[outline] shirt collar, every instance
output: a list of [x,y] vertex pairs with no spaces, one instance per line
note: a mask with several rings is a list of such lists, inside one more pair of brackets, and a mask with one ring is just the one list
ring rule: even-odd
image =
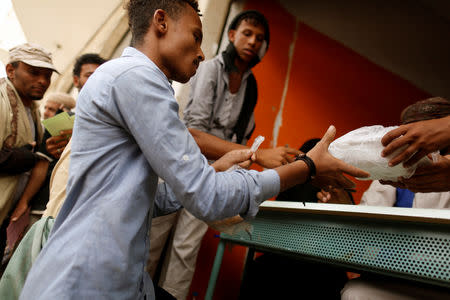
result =
[[136,48],[129,46],[131,47],[126,47],[122,53],[121,57],[133,57],[144,60],[145,62],[150,64],[164,77],[171,88],[172,90],[172,87],[169,80],[165,74],[160,69],[150,58]]
[[[245,81],[252,72],[252,69],[249,69],[243,73],[242,77],[242,81]],[[222,55],[220,54],[218,55],[217,56],[219,61],[222,66],[223,68],[225,64],[225,63]],[[223,73],[223,77],[226,83],[229,84],[229,82],[228,73],[224,72]]]

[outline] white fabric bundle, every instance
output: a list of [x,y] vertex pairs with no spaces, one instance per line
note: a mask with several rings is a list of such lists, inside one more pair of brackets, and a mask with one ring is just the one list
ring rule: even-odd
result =
[[382,137],[388,132],[398,127],[397,126],[385,127],[378,125],[374,126],[367,126],[354,130],[335,140],[329,145],[329,152],[335,157],[342,160],[347,163],[363,170],[370,174],[370,178],[358,178],[362,180],[384,180],[397,181],[398,177],[410,178],[413,175],[418,165],[432,162],[426,157],[422,158],[419,162],[409,168],[405,168],[402,163],[392,167],[388,166],[388,161],[402,151],[406,146],[399,149],[387,157],[382,157],[381,153],[384,147],[381,143]]

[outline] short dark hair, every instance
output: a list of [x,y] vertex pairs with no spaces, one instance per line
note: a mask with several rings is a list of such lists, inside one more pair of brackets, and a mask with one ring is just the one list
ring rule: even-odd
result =
[[321,139],[319,138],[313,138],[304,142],[303,144],[299,149],[301,152],[306,153],[310,151]]
[[193,8],[199,14],[198,4],[197,0],[130,0],[126,6],[128,11],[129,25],[132,35],[131,45],[133,46],[141,43],[150,26],[150,21],[153,17],[154,13],[157,9],[161,9],[165,11],[173,18],[177,18],[184,7],[185,3]]
[[402,124],[407,124],[420,121],[443,118],[450,115],[450,101],[444,98],[440,97],[432,97],[414,103],[405,108],[401,113],[400,119]]
[[107,61],[99,55],[95,53],[86,53],[77,58],[73,69],[73,75],[79,77],[80,75],[82,66],[86,64],[93,64],[100,65]]
[[243,11],[237,15],[236,15],[232,21],[229,26],[228,31],[232,30],[236,30],[242,22],[244,20],[253,25],[253,26],[257,26],[259,25],[263,26],[265,32],[265,36],[264,38],[269,45],[270,39],[269,25],[267,20],[264,15],[260,12],[256,10],[245,10],[247,11]]

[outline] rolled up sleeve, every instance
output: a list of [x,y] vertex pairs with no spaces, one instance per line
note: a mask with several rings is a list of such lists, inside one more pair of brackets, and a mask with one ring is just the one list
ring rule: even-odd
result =
[[[173,91],[164,75],[156,79],[144,75],[149,73],[146,66],[134,68],[120,76],[115,82],[112,87],[114,105],[105,106],[105,109],[111,109],[110,113],[131,134],[155,173],[171,187],[176,197],[185,208],[198,218],[208,221],[216,220],[234,216],[239,214],[246,216],[254,216],[257,212],[259,204],[263,201],[276,195],[279,189],[279,178],[277,173],[273,171],[267,171],[261,172],[241,170],[230,172],[216,173],[201,153],[195,141],[183,123],[178,117],[178,106],[173,95]],[[127,85],[131,82],[144,88],[130,90]]]

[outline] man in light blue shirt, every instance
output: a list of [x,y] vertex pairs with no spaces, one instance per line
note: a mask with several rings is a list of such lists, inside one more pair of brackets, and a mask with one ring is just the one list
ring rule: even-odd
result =
[[276,169],[262,172],[239,170],[231,172],[215,172],[201,153],[196,143],[177,115],[178,108],[169,79],[187,83],[204,57],[200,47],[202,39],[202,26],[198,15],[197,2],[193,0],[159,1],[130,1],[127,5],[132,35],[132,47],[126,48],[121,57],[101,65],[85,85],[78,98],[75,124],[73,131],[71,161],[66,200],[56,220],[48,241],[31,269],[21,295],[21,299],[154,299],[153,287],[145,268],[148,252],[148,236],[158,176],[171,187],[183,206],[201,220],[219,220],[239,214],[244,217],[251,217],[255,215],[261,202],[276,195],[280,190],[305,181],[316,173],[318,183],[349,187],[352,183],[341,172],[360,177],[368,176],[364,172],[346,165],[328,154],[327,149],[334,135],[330,129],[320,143],[304,158]]

